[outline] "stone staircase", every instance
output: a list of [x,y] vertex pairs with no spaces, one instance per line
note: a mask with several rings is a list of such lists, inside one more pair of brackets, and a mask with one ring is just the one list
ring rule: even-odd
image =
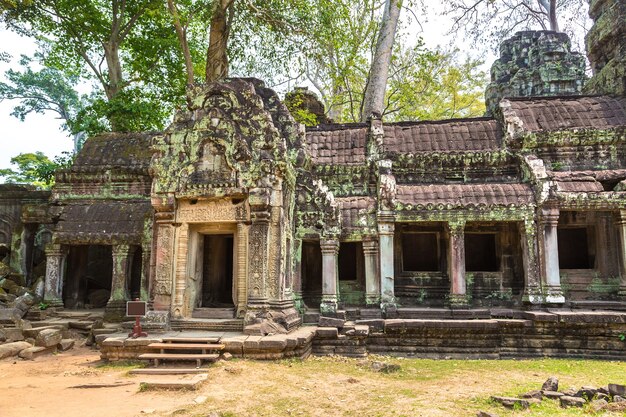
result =
[[170,322],[170,326],[172,330],[188,330],[211,331],[236,332],[242,332],[244,326],[243,319],[229,318],[231,319],[219,319],[197,318],[190,318],[188,319],[178,319],[180,320],[172,319]]
[[213,362],[217,361],[220,356],[220,352],[224,350],[225,345],[218,343],[219,338],[209,337],[211,338],[194,338],[173,337],[169,338],[163,338],[162,342],[150,343],[147,347],[159,352],[151,353],[147,353],[139,355],[139,359],[148,360],[153,360],[155,367],[158,367],[161,361],[196,361],[197,368],[200,368],[202,361]]

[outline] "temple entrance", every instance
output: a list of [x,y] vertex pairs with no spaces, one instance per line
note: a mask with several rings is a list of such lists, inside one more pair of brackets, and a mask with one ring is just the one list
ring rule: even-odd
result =
[[203,241],[202,286],[200,307],[207,308],[234,308],[233,295],[233,246],[234,240],[232,234],[216,234],[214,235],[203,235]]
[[64,307],[70,309],[95,308],[104,308],[110,298],[112,274],[112,247],[104,245],[76,245],[69,248],[67,268],[63,289],[63,297]]

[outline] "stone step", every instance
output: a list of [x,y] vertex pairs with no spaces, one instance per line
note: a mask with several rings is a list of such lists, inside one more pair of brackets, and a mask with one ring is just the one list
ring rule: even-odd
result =
[[221,344],[199,343],[152,343],[148,345],[148,347],[157,349],[172,350],[224,350],[225,345]]
[[139,355],[138,358],[144,360],[153,360],[155,367],[159,366],[160,361],[165,360],[182,361],[195,360],[198,368],[200,367],[203,360],[213,362],[218,360],[220,355],[215,353],[209,354],[193,354],[171,353],[148,353]]
[[201,374],[194,375],[190,378],[180,379],[172,379],[150,380],[140,382],[140,386],[146,389],[182,390],[197,390],[203,382],[204,383],[208,378],[208,374],[204,373],[199,373]]
[[177,375],[200,374],[205,373],[209,370],[205,368],[140,368],[136,369],[129,370],[129,374],[134,375]]
[[192,313],[192,318],[217,319],[233,319],[235,316],[235,308],[195,308]]
[[243,319],[203,319],[189,318],[191,319],[171,320],[170,327],[174,330],[194,330],[217,331],[235,331],[239,332],[243,331]]
[[215,343],[219,342],[220,337],[164,337],[160,339],[166,343]]

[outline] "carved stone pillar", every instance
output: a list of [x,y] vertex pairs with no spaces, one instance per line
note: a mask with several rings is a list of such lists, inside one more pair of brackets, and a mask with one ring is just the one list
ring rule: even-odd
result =
[[128,287],[129,286],[130,256],[130,246],[125,244],[121,245],[113,245],[112,250],[112,259],[113,263],[112,270],[111,295],[109,300],[105,309],[105,318],[108,320],[124,320],[126,303],[130,298]]
[[324,240],[320,242],[322,257],[322,297],[320,307],[320,311],[322,315],[327,314],[333,314],[337,312],[338,292],[338,263],[339,241],[334,240]]
[[449,239],[448,256],[448,267],[451,286],[449,298],[451,307],[464,307],[468,305],[468,297],[466,292],[465,263],[465,254],[464,235],[465,221],[448,222]]
[[380,278],[378,272],[378,243],[374,240],[368,240],[362,242],[365,265],[366,300],[366,305],[370,306],[379,305],[381,298]]
[[540,278],[538,261],[537,240],[537,230],[536,225],[533,219],[527,219],[519,224],[524,271],[524,285],[523,302],[533,304],[541,304],[543,301]]
[[172,304],[172,311],[173,317],[178,319],[191,316],[192,304],[190,300],[186,300],[185,294],[188,284],[188,280],[189,272],[188,268],[189,250],[189,223],[183,223],[181,224],[175,224],[175,228],[174,251],[175,255],[174,290]]
[[540,226],[540,230],[543,235],[542,243],[543,245],[543,269],[545,280],[545,287],[546,291],[545,300],[548,303],[564,303],[565,299],[561,288],[558,253],[558,239],[557,230],[559,214],[558,208],[549,207],[543,209],[539,220]]
[[626,210],[620,210],[618,214],[616,223],[616,227],[618,231],[619,239],[619,246],[620,254],[619,252],[620,274],[620,281],[619,296],[626,298]]
[[393,215],[388,213],[378,216],[379,249],[380,265],[380,286],[381,308],[388,316],[394,315],[397,307],[396,302],[394,286],[395,277],[394,266],[394,233],[395,227]]
[[150,272],[151,280],[149,289],[152,306],[154,310],[165,312],[169,312],[172,306],[172,300],[174,269],[174,256],[175,228],[173,224],[176,204],[173,195],[152,197],[152,204],[155,209],[155,220],[153,238],[153,242],[151,258],[154,266]]
[[244,317],[247,303],[248,288],[247,290],[248,265],[248,226],[242,222],[237,222],[237,273],[236,277],[237,283],[237,317]]
[[258,309],[266,309],[268,306],[268,300],[266,292],[266,281],[268,274],[268,264],[267,259],[269,239],[268,233],[269,231],[270,213],[262,211],[254,212],[251,213],[251,225],[249,229],[249,267],[248,274],[249,278],[248,285],[248,307]]
[[149,294],[148,290],[149,286],[150,266],[151,262],[151,247],[145,243],[142,248],[142,265],[141,272],[140,295],[140,299],[143,301],[149,301]]
[[292,284],[294,301],[296,309],[301,313],[303,313],[305,308],[304,302],[302,296],[302,240],[297,238],[294,242],[294,253],[292,257],[294,261],[293,270],[293,279]]
[[46,270],[45,283],[44,302],[52,307],[63,307],[62,293],[65,269],[65,264],[67,252],[60,244],[48,244],[45,249],[46,259]]

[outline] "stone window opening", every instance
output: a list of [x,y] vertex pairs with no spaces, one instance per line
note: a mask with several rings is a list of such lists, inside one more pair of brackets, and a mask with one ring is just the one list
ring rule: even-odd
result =
[[356,281],[358,275],[357,268],[358,252],[359,246],[357,242],[341,242],[340,245],[338,257],[338,279],[344,281]]
[[465,266],[466,272],[496,272],[500,271],[500,258],[498,255],[497,241],[495,233],[469,233],[465,232]]
[[301,266],[301,273],[303,297],[305,304],[310,307],[319,307],[322,294],[322,255],[319,241],[305,241],[302,243]]
[[404,232],[402,235],[402,267],[404,272],[436,272],[440,270],[439,234],[431,232]]
[[590,249],[592,246],[588,238],[594,234],[589,233],[588,227],[566,227],[564,228],[559,228],[557,233],[558,239],[558,247],[559,269],[594,269],[595,257]]

